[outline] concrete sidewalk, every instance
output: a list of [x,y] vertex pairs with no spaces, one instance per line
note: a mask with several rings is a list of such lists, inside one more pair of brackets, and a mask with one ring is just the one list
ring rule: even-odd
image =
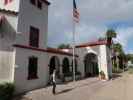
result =
[[98,91],[95,95],[96,96],[91,96],[90,100],[133,100],[133,75],[131,75],[126,72],[120,75],[123,75],[119,78],[115,80],[110,81],[108,84],[109,85],[107,85]]
[[[18,99],[14,99],[17,100],[57,100],[55,99],[62,100],[80,100],[79,98],[83,99],[82,98],[82,94],[84,94],[85,96],[87,90],[89,94],[92,94],[92,90],[95,91],[100,88],[104,86],[102,85],[105,85],[106,82],[101,81],[97,78],[89,78],[87,79],[74,82],[70,82],[66,84],[57,85],[56,92],[58,93],[55,95],[52,94],[52,88],[51,86],[49,87],[44,88],[32,91],[29,92],[24,95]],[[87,95],[88,97],[88,94]]]
[[[71,83],[61,85],[57,85],[57,94],[55,95],[52,94],[52,87],[49,87],[36,90],[29,92],[26,94],[22,96],[23,97],[16,100],[133,100],[133,94],[132,96],[133,86],[133,76],[128,74],[129,73],[123,73],[119,75],[113,80],[107,81],[101,81],[97,78],[89,78],[87,79],[74,82],[69,82]],[[26,99],[21,99],[24,98]]]

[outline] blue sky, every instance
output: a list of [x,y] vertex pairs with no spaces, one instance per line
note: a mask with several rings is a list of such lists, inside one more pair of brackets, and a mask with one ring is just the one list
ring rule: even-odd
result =
[[[126,53],[133,53],[133,44],[132,46],[133,40],[133,11],[132,13],[133,7],[133,0],[76,0],[77,4],[77,7],[80,13],[80,24],[79,22],[76,26],[76,43],[84,43],[97,40],[97,38],[104,36],[107,29],[110,28],[114,28],[118,34],[117,39],[116,37],[115,41],[120,42],[123,46]],[[72,41],[72,10],[73,4],[72,0],[48,0],[52,3],[51,4],[49,7],[49,20],[48,39],[48,46],[55,47],[62,43],[71,43]]]

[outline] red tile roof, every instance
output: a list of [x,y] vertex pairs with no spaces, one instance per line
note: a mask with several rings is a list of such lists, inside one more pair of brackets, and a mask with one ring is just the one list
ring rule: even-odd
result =
[[[96,41],[85,43],[80,44],[75,46],[77,48],[81,48],[91,46],[103,45],[107,45],[109,43],[105,40],[99,40],[101,41]],[[72,47],[70,48],[65,48],[68,49],[72,49]],[[62,49],[61,48],[61,50],[62,50]]]
[[100,40],[102,41],[97,41],[86,43],[81,44],[76,46],[76,48],[80,48],[89,46],[93,46],[102,45],[106,45],[107,43],[107,41],[105,40]]
[[[53,53],[57,53],[66,55],[73,56],[73,54],[68,52],[63,51],[59,49],[51,48],[47,48],[47,51]],[[78,55],[74,55],[77,57],[78,57]]]
[[[15,44],[12,46],[20,48],[28,49],[32,50],[37,51],[45,52],[58,54],[70,56],[74,56],[73,55],[72,53],[65,52],[61,50],[57,49],[51,48],[44,49],[38,48],[33,47],[24,45]],[[78,55],[74,55],[77,57],[78,57]]]

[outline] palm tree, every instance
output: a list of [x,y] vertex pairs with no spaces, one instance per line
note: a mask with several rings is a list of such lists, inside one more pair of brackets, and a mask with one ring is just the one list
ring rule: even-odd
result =
[[106,40],[106,37],[100,37],[99,36],[98,41],[102,41]]
[[108,29],[106,33],[107,38],[116,38],[117,34],[114,29]]
[[[114,45],[112,41],[113,38],[116,38],[117,34],[114,29],[108,29],[106,33],[107,46],[112,50],[110,51],[116,51],[114,49]],[[113,68],[114,67],[117,65],[117,70],[118,68],[118,59],[117,61],[115,54],[112,59]],[[117,46],[116,47],[117,49]],[[118,47],[119,47],[119,46],[118,45]]]
[[119,68],[123,68],[124,70],[124,63],[126,59],[124,58],[126,58],[122,45],[119,43],[115,43],[117,44],[113,44],[113,50],[116,51],[114,52],[118,54],[116,56],[115,54],[117,61],[114,62],[117,63],[117,71]]
[[113,44],[113,49],[117,52],[119,52],[119,54],[123,54],[124,53],[122,45],[119,43],[115,43],[117,44]]
[[66,49],[70,48],[70,45],[68,44],[60,44],[58,47],[58,49]]
[[117,34],[114,29],[108,29],[106,33],[106,37],[108,45],[110,46],[112,43],[112,38],[116,38],[117,36]]

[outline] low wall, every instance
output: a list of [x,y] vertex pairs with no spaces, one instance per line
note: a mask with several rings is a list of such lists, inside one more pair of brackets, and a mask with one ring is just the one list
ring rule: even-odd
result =
[[15,52],[11,51],[0,51],[0,83],[3,82],[13,82],[14,72],[14,65],[15,61],[14,56],[15,58]]

